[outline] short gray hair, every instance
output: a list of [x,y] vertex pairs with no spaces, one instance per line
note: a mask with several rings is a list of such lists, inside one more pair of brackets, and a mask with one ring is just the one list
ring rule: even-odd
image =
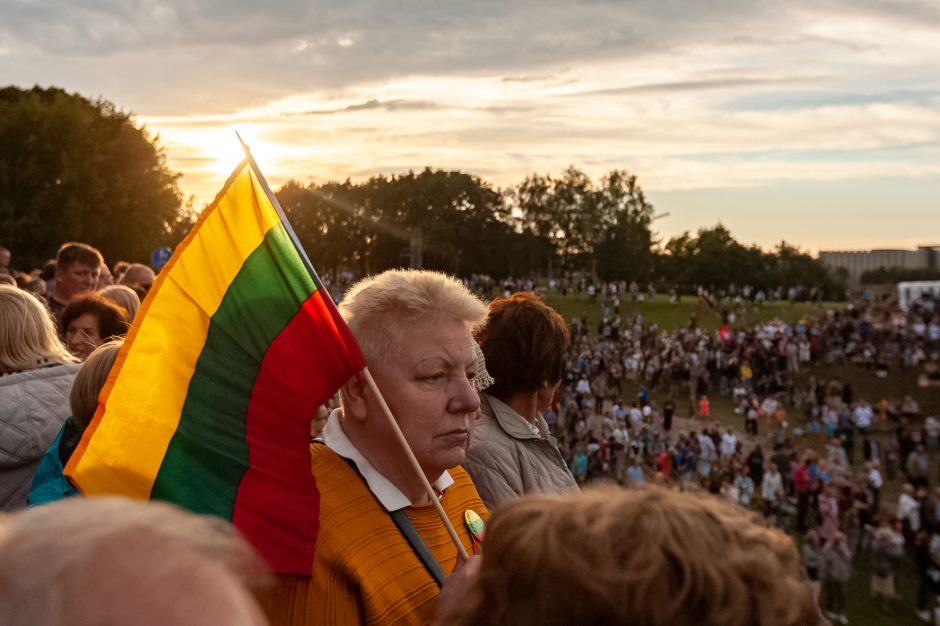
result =
[[339,304],[339,309],[370,364],[381,363],[398,350],[404,328],[422,320],[453,320],[463,322],[470,331],[483,322],[487,311],[483,302],[454,277],[435,271],[398,269],[390,270],[362,280],[353,286]]
[[138,294],[131,288],[122,284],[118,284],[105,287],[99,291],[100,294],[122,307],[127,311],[128,317],[128,324],[132,323],[141,303]]

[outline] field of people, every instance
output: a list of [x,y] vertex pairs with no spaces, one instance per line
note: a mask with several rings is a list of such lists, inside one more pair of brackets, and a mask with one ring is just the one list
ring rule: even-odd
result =
[[[642,315],[645,324],[655,324],[662,329],[671,331],[688,326],[693,315],[701,328],[711,331],[717,330],[722,324],[721,306],[710,306],[696,297],[687,295],[679,297],[676,302],[671,295],[657,294],[638,303],[626,297],[621,302],[621,318],[631,319],[638,313]],[[779,319],[789,324],[795,324],[800,320],[814,319],[827,310],[843,310],[846,303],[830,302],[802,302],[770,301],[759,305],[752,302],[738,305],[732,303],[724,307],[736,312],[738,324],[749,327],[758,323]],[[574,317],[587,316],[589,326],[595,331],[603,316],[602,307],[585,293],[562,295],[556,291],[544,290],[543,297],[546,302],[569,320]]]
[[[915,611],[915,601],[917,590],[917,578],[912,559],[903,560],[897,576],[897,589],[902,597],[890,604],[887,611],[871,597],[869,555],[863,552],[853,560],[853,574],[848,583],[846,591],[847,603],[846,614],[851,623],[868,626],[909,625],[919,624]],[[916,376],[910,372],[900,372],[883,379],[876,378],[872,373],[850,366],[822,365],[805,372],[804,377],[812,375],[825,380],[838,376],[852,385],[859,397],[871,400],[910,395],[918,401],[925,415],[940,415],[940,392],[937,388],[923,389],[917,386]],[[726,426],[743,432],[743,417],[734,413],[733,403],[719,396],[712,403],[713,416]],[[881,495],[883,514],[893,515],[902,482],[901,478],[886,482]],[[894,433],[895,424],[889,422],[872,428],[872,439],[886,444]],[[818,434],[807,434],[797,439],[802,447],[825,450],[826,438]],[[806,420],[795,411],[790,421],[791,428],[805,428]],[[862,469],[862,450],[856,450],[852,466],[854,473]],[[930,475],[937,478],[940,467],[937,455],[932,453]]]
[[[916,444],[928,416],[940,416],[940,388],[925,382],[940,349],[935,343],[915,341],[909,332],[888,336],[880,322],[892,319],[889,305],[869,306],[863,303],[817,303],[773,301],[760,304],[727,302],[723,305],[688,296],[678,300],[660,294],[639,303],[628,296],[619,303],[582,292],[563,295],[545,288],[543,298],[573,324],[575,332],[570,367],[581,372],[594,372],[599,357],[605,371],[623,377],[601,401],[601,416],[594,421],[617,452],[606,452],[600,436],[595,451],[612,459],[620,450],[602,424],[618,427],[615,412],[646,396],[653,416],[628,427],[630,440],[642,435],[654,443],[641,454],[646,481],[661,480],[655,458],[658,449],[665,449],[680,458],[679,441],[689,432],[713,425],[733,430],[743,459],[756,444],[769,454],[777,443],[796,461],[809,453],[825,459],[831,437],[821,432],[830,390],[835,387],[845,400],[832,431],[846,452],[845,488],[851,490],[863,472],[864,457],[872,458],[883,476],[879,510],[870,523],[894,517],[903,483],[908,480],[904,457],[911,453],[899,439],[913,436]],[[920,624],[917,611],[918,577],[910,544],[900,560],[896,576],[898,598],[886,601],[871,597],[870,532],[859,527],[849,580],[845,585],[846,604],[842,614],[852,625]],[[724,371],[714,363],[714,353],[725,349],[716,332],[730,319],[731,327],[751,332],[731,339],[736,354],[750,342],[763,343],[774,353],[767,362],[777,378],[755,397],[774,396],[781,400],[780,424],[761,414],[758,437],[745,434],[747,410],[734,390],[733,374],[723,381]],[[644,375],[644,365],[678,345],[680,354],[699,353],[705,361],[696,390],[690,392],[687,371],[673,384],[668,373]],[[595,408],[576,410],[575,391],[562,387],[558,430],[561,441],[579,437],[566,408],[574,410],[574,420],[585,420],[588,440],[595,440],[590,425]],[[799,343],[801,334],[838,337],[836,350],[832,343],[814,350],[809,361],[787,359],[786,343]],[[875,418],[863,432],[854,422],[854,408],[864,405],[872,408]],[[675,405],[675,422],[669,434],[662,433],[662,410],[668,401]],[[936,448],[931,444],[927,477],[931,488],[938,483]],[[631,482],[617,468],[601,472],[593,480]],[[705,479],[698,481],[694,471],[677,483],[686,488],[710,488]],[[801,544],[805,533],[780,519],[776,521]],[[823,403],[807,405],[805,398],[819,386]],[[700,398],[707,394],[709,418],[701,417]],[[617,316],[615,305],[619,305],[618,332],[603,327]],[[618,372],[625,361],[638,368],[632,375]],[[757,514],[760,485],[754,485],[753,508]],[[925,508],[936,506],[932,491],[922,502]],[[900,409],[905,401],[917,409],[912,415]],[[648,332],[651,324],[662,337],[656,342]],[[809,528],[814,527],[815,512],[808,512]],[[769,335],[761,335],[764,326],[774,329]],[[791,491],[787,497],[795,507],[796,497]],[[624,445],[624,455],[631,456],[630,444]],[[636,349],[636,359],[626,356]],[[933,515],[925,510],[924,521]],[[833,483],[838,473],[832,468]]]

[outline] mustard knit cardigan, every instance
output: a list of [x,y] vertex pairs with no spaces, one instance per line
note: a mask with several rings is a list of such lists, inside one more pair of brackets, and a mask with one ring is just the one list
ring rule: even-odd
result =
[[[428,624],[433,618],[439,588],[392,520],[370,491],[364,481],[346,461],[324,445],[313,445],[311,449],[313,470],[320,493],[320,525],[311,577],[279,575],[275,586],[259,595],[259,600],[273,626],[293,626],[373,624]],[[465,471],[459,467],[449,471],[455,482],[446,490],[441,502],[467,551],[472,553],[472,544],[464,520],[465,510],[472,509],[486,521],[488,514],[471,480]],[[457,561],[457,553],[432,504],[410,506],[405,512],[446,573],[451,573]]]

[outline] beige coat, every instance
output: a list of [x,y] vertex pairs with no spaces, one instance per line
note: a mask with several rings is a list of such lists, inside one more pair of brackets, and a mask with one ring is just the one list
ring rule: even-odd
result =
[[555,493],[577,490],[577,485],[558,449],[556,440],[550,433],[543,417],[537,416],[537,434],[529,422],[507,406],[483,393],[481,397],[481,416],[475,426],[471,443],[464,466],[472,478],[482,499],[490,511],[502,504],[523,494],[536,492]]

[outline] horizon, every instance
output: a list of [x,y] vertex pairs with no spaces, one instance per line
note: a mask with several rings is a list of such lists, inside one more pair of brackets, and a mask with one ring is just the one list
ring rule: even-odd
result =
[[131,10],[121,3],[106,0],[91,7],[56,2],[30,7],[6,4],[0,31],[0,74],[8,84],[53,86],[115,103],[160,138],[170,170],[181,173],[180,189],[198,210],[211,201],[242,154],[233,130],[238,129],[274,188],[291,179],[305,184],[434,169],[463,171],[500,188],[516,184],[532,173],[559,175],[571,164],[596,180],[612,169],[632,172],[659,215],[653,227],[663,239],[723,223],[741,243],[771,248],[783,240],[815,255],[821,250],[914,249],[940,240],[940,20],[940,6],[916,0],[888,5],[873,0],[779,3],[729,0],[717,3],[591,2],[452,3],[447,6],[358,2],[308,4],[284,0],[265,6],[224,6],[173,1]]

